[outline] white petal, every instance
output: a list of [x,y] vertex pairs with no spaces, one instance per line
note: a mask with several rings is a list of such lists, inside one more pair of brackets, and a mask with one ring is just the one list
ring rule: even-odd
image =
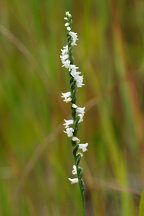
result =
[[77,107],[76,112],[82,114],[85,112],[85,107]]
[[80,141],[80,139],[76,138],[78,137],[74,137],[73,136],[72,141],[76,141],[78,144]]
[[67,27],[67,30],[70,31],[72,29],[69,27]]
[[84,115],[80,114],[77,115],[80,117],[78,124],[79,123],[83,122],[83,119]]
[[69,34],[72,38],[72,43],[71,44],[72,46],[76,46],[77,45],[76,42],[78,39],[77,33],[70,31]]
[[84,152],[88,151],[87,150],[88,143],[84,143],[86,144],[79,144],[79,149],[80,149]]
[[65,26],[69,26],[69,25],[68,21],[66,24],[65,22]]
[[78,174],[77,173],[76,165],[73,165],[73,167],[72,174],[74,175]]
[[72,185],[73,184],[78,183],[78,178],[75,178],[71,179],[73,178],[68,178]]
[[71,96],[71,92],[65,92],[67,93],[62,93],[62,96],[60,97],[64,98],[64,102],[66,102],[66,103],[71,101],[72,100],[70,96]]
[[65,14],[67,15],[65,16],[71,17],[71,15],[68,10]]
[[65,127],[66,128],[70,127],[68,126],[71,125],[75,122],[72,120],[65,120],[64,118],[65,123],[63,124]]
[[72,108],[77,108],[78,106],[76,104],[72,104]]
[[78,70],[76,69],[80,68],[75,65],[70,65],[70,70]]
[[65,128],[67,129],[63,132],[66,133],[68,137],[72,137],[73,135],[74,129],[72,128]]

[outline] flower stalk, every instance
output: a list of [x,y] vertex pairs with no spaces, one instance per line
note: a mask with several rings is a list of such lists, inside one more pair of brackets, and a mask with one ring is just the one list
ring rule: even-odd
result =
[[77,33],[71,31],[72,27],[72,17],[70,13],[66,11],[66,15],[64,19],[66,20],[66,24],[65,25],[67,29],[67,40],[68,44],[61,50],[62,53],[60,57],[63,65],[61,66],[67,68],[69,73],[70,79],[70,92],[62,93],[62,97],[66,103],[71,101],[72,119],[70,120],[64,120],[65,131],[64,131],[67,135],[67,136],[71,138],[71,142],[73,147],[73,153],[75,164],[73,167],[72,174],[77,176],[77,178],[68,178],[71,183],[72,184],[79,183],[79,185],[83,206],[83,215],[86,215],[85,200],[85,188],[83,178],[83,170],[79,165],[81,159],[83,155],[83,152],[86,152],[87,150],[88,143],[83,144],[79,144],[80,140],[77,136],[79,125],[83,120],[84,115],[85,111],[85,107],[79,107],[76,105],[77,99],[76,95],[78,88],[82,87],[84,85],[83,82],[83,76],[80,76],[81,72],[77,71],[78,67],[74,64],[73,50],[73,46],[77,46],[76,42],[78,39]]

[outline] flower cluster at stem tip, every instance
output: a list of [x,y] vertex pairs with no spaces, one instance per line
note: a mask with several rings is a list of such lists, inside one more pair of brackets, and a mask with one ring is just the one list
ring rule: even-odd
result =
[[[79,69],[73,62],[73,57],[70,51],[70,48],[77,45],[76,43],[78,39],[77,33],[71,31],[72,21],[72,17],[70,13],[66,11],[66,15],[64,18],[66,21],[65,26],[67,30],[67,35],[69,39],[70,43],[62,48],[60,57],[62,62],[62,67],[64,67],[68,70],[69,74],[72,79],[74,83],[74,90],[83,86],[83,77],[79,71],[77,70]],[[87,151],[88,143],[80,144],[80,140],[75,134],[75,125],[76,119],[78,119],[77,124],[83,122],[83,118],[85,113],[85,107],[78,107],[74,102],[73,104],[74,99],[72,98],[75,98],[76,90],[74,95],[72,95],[73,90],[71,90],[71,92],[62,93],[62,97],[65,103],[71,102],[71,107],[75,114],[74,113],[73,119],[68,120],[64,120],[64,125],[65,129],[64,133],[66,133],[68,137],[70,137],[72,142],[76,143],[76,157],[79,156],[80,158],[84,155],[82,154]],[[79,176],[77,172],[81,169],[78,165],[78,164],[74,165],[73,166],[72,174],[75,175]],[[79,178],[68,178],[72,185],[79,182]]]

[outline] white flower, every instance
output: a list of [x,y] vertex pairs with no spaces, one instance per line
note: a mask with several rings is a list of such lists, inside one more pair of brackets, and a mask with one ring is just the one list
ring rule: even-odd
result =
[[71,31],[71,28],[69,27],[66,28],[68,29],[66,30]]
[[80,76],[78,74],[75,78],[76,83],[78,88],[82,87],[84,85],[83,82],[83,76]]
[[78,106],[76,104],[72,104],[72,108],[75,108],[75,110]]
[[64,49],[61,49],[62,55],[68,54],[68,45],[67,45],[62,48]]
[[76,141],[78,144],[80,141],[80,139],[76,138],[78,137],[74,137],[73,136],[72,141]]
[[79,122],[79,123],[83,121],[83,119],[85,111],[85,107],[79,107],[75,104],[72,104],[72,108],[75,108],[77,113],[77,117],[78,115],[80,117]]
[[67,68],[68,70],[70,66],[70,62],[68,52],[68,46],[64,46],[62,50],[61,48],[61,53],[60,57],[63,65],[61,66]]
[[69,34],[72,38],[72,43],[71,44],[72,46],[76,46],[77,45],[76,42],[78,39],[77,33],[70,31]]
[[83,82],[83,76],[80,76],[81,72],[76,71],[78,67],[75,66],[75,65],[71,65],[70,64],[69,69],[71,72],[70,73],[73,77],[76,82],[76,84],[78,88],[83,86],[84,85]]
[[65,92],[67,93],[62,93],[62,96],[60,97],[64,98],[64,102],[66,102],[66,103],[71,101],[72,100],[71,97],[71,92]]
[[75,178],[71,179],[73,178],[68,178],[72,185],[73,184],[78,183],[78,178]]
[[69,73],[72,75],[76,82],[77,82],[77,79],[79,75],[81,72],[78,72],[74,70],[73,70]]
[[76,110],[77,113],[80,118],[79,123],[83,121],[83,119],[85,111],[85,107],[77,107]]
[[77,107],[76,110],[76,112],[80,114],[84,114],[85,112],[85,107]]
[[67,60],[62,62],[63,63],[62,67],[64,67],[68,69],[70,65],[70,60],[68,58]]
[[73,77],[76,82],[76,84],[78,88],[83,86],[84,85],[83,82],[83,76],[80,76],[81,72],[79,72],[77,71],[78,67],[74,65],[69,65],[69,69],[70,73]]
[[67,17],[71,17],[71,13],[70,15],[69,11],[68,11],[65,13]]
[[78,174],[77,173],[76,165],[73,165],[73,167],[72,174],[74,175]]
[[60,57],[62,62],[67,60],[69,57],[69,55],[67,54],[62,55]]
[[[72,70],[70,73],[73,77],[76,82],[77,87],[79,88],[83,86],[84,85],[83,82],[83,76],[80,76],[81,72],[75,71],[77,70]],[[70,67],[70,66],[69,65],[69,67]]]
[[64,118],[65,123],[63,124],[65,127],[66,128],[70,127],[68,126],[71,125],[75,122],[72,120],[65,120]]
[[69,25],[68,21],[66,24],[65,22],[65,26],[69,26]]
[[79,149],[80,149],[84,152],[88,151],[87,150],[88,143],[84,143],[86,144],[79,144]]
[[70,65],[69,71],[70,70],[78,70],[76,69],[80,68],[75,65]]
[[79,123],[83,122],[83,115],[82,114],[78,114],[79,118],[80,116]]
[[73,128],[69,128],[69,127],[65,129],[67,130],[63,132],[66,133],[68,137],[72,137],[73,135],[74,129]]

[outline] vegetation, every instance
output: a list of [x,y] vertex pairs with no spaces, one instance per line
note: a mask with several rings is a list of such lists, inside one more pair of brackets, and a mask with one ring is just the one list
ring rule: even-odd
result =
[[71,175],[71,169],[73,164],[72,147],[64,133],[63,119],[69,119],[69,108],[60,99],[61,91],[66,92],[69,87],[69,78],[61,68],[60,55],[60,49],[66,41],[63,15],[68,10],[73,14],[73,29],[78,33],[79,39],[78,46],[74,51],[75,61],[84,75],[85,86],[78,92],[79,104],[86,104],[85,122],[80,125],[79,136],[89,144],[88,152],[81,161],[84,172],[84,179],[86,186],[86,201],[87,215],[106,216],[144,216],[144,194],[143,190],[144,166],[144,135],[143,131],[144,113],[144,32],[143,24],[144,4],[143,0],[108,0],[86,0],[82,1],[58,0],[30,0],[26,1],[14,0],[0,0],[0,63],[1,67],[0,74],[0,216],[62,216],[70,216],[81,215],[82,207],[78,184],[71,185],[67,178]]

